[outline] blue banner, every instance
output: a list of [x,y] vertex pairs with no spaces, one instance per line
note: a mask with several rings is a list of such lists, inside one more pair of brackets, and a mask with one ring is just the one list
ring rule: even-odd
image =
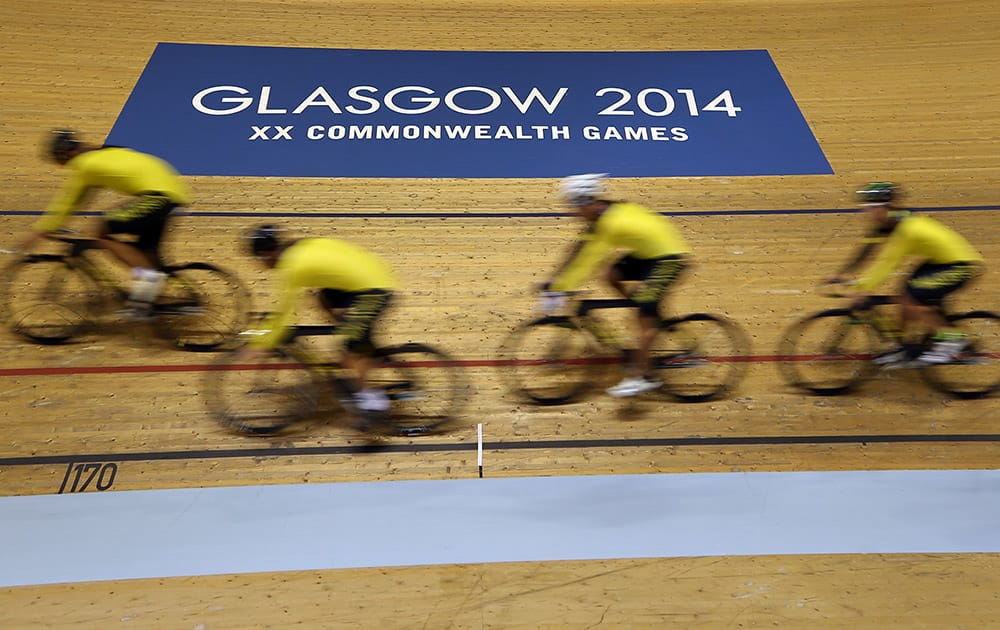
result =
[[313,49],[160,43],[155,50],[106,141],[110,144],[128,146],[161,156],[189,175],[312,177],[524,177],[557,177],[580,172],[608,172],[617,177],[832,174],[829,164],[767,51],[595,52],[488,52]]

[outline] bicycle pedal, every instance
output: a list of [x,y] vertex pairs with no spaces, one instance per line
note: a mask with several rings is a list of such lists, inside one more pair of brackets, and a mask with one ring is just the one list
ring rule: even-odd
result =
[[183,306],[179,307],[165,306],[154,309],[157,314],[164,315],[191,316],[194,316],[203,314],[203,310],[199,307],[187,307]]
[[674,355],[660,357],[655,360],[655,367],[663,369],[683,368],[692,367],[705,364],[707,361],[692,354],[686,353],[681,353]]
[[399,393],[394,392],[389,394],[390,401],[410,401],[423,399],[423,397],[418,391],[404,391]]
[[154,312],[150,309],[146,308],[126,307],[115,312],[115,316],[120,317],[135,322],[147,322],[152,320],[155,316]]
[[915,359],[910,359],[887,364],[882,364],[878,366],[882,371],[893,371],[903,369],[918,369],[928,367],[933,364]]
[[391,428],[390,415],[388,411],[384,412],[377,412],[365,411],[359,413],[353,425],[356,430],[362,433],[382,433],[386,432]]

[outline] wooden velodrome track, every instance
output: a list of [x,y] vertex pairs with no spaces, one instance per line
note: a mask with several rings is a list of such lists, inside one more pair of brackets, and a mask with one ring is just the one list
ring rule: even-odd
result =
[[[850,190],[868,179],[894,179],[904,184],[914,207],[979,208],[937,214],[969,236],[991,261],[1000,260],[1000,161],[995,140],[1000,136],[1000,5],[993,0],[842,0],[680,0],[673,2],[572,0],[268,2],[89,2],[34,0],[0,7],[0,92],[2,99],[0,238],[7,242],[35,219],[13,213],[44,208],[63,173],[39,157],[39,141],[50,128],[73,127],[98,141],[108,132],[157,41],[341,48],[504,50],[769,50],[836,172],[831,176],[615,180],[617,194],[672,213],[694,247],[699,267],[676,294],[675,308],[719,311],[740,322],[752,337],[756,360],[733,398],[699,405],[624,404],[599,397],[568,407],[535,409],[508,399],[493,368],[472,368],[475,390],[466,424],[447,435],[412,440],[413,448],[376,453],[351,452],[358,436],[333,423],[275,441],[249,439],[224,432],[205,414],[198,368],[212,357],[173,351],[133,328],[113,330],[68,347],[32,347],[2,332],[0,494],[56,494],[71,462],[89,458],[119,463],[113,490],[317,482],[475,477],[475,424],[484,423],[487,476],[512,476],[679,472],[997,468],[997,400],[949,401],[909,374],[875,380],[854,396],[818,400],[787,390],[769,361],[780,331],[796,317],[826,305],[811,288],[842,260],[861,228],[854,214],[747,214],[738,211],[851,208]],[[0,627],[108,627],[132,620],[142,627],[204,628],[289,625],[373,627],[704,626],[990,626],[1000,620],[996,555],[742,557],[527,563],[236,575],[0,589]],[[489,359],[503,336],[534,307],[529,285],[546,274],[578,227],[567,217],[503,218],[505,213],[557,212],[553,181],[191,178],[197,201],[177,225],[167,248],[169,258],[223,261],[253,287],[258,307],[267,304],[269,283],[233,237],[255,221],[246,213],[296,212],[300,218],[277,220],[297,233],[346,237],[383,253],[401,274],[407,290],[388,327],[390,340],[424,339],[466,359]],[[1000,278],[994,268],[960,303],[995,309],[1000,305]],[[439,219],[395,216],[431,212],[477,215]],[[370,216],[329,219],[309,215],[341,211]],[[266,456],[240,456],[240,450],[275,449]],[[677,444],[642,445],[649,438],[676,439]],[[434,452],[419,448],[427,442],[455,447]],[[582,440],[599,440],[602,446],[573,447]],[[201,210],[235,215],[197,216]]]

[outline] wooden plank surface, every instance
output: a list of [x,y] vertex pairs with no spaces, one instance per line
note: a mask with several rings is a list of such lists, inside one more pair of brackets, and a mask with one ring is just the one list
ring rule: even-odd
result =
[[[863,227],[854,214],[703,214],[712,211],[850,209],[853,187],[870,179],[900,180],[918,208],[1000,205],[1000,165],[995,148],[1000,118],[994,102],[1000,69],[1000,6],[988,0],[917,2],[788,0],[595,3],[591,0],[288,2],[80,2],[41,0],[0,6],[0,128],[3,132],[0,240],[7,242],[34,220],[11,212],[43,209],[63,173],[39,158],[41,137],[52,127],[73,127],[96,139],[108,132],[157,41],[344,48],[518,50],[769,50],[836,172],[828,176],[616,180],[614,193],[671,213],[694,247],[697,267],[675,295],[674,309],[720,311],[740,323],[751,337],[755,357],[739,390],[731,399],[695,405],[616,402],[599,396],[569,407],[535,409],[508,397],[496,367],[470,367],[474,393],[465,421],[446,436],[387,440],[388,450],[366,452],[363,440],[335,419],[281,439],[252,440],[225,432],[203,408],[201,366],[213,356],[175,352],[140,327],[114,327],[71,347],[33,347],[0,332],[3,437],[0,464],[0,495],[55,494],[74,464],[87,458],[119,462],[113,490],[313,482],[474,477],[476,423],[485,425],[486,475],[511,476],[672,472],[996,468],[996,400],[956,401],[932,391],[911,372],[878,378],[853,395],[830,399],[801,396],[783,385],[771,360],[780,334],[795,318],[828,305],[812,288],[841,261]],[[0,589],[1,626],[19,627],[140,623],[144,627],[246,627],[249,619],[270,626],[390,627],[695,626],[989,626],[999,616],[995,556],[874,556],[721,558],[515,564],[268,574]],[[553,180],[397,180],[191,177],[196,201],[166,246],[171,260],[221,260],[251,286],[258,306],[271,298],[271,283],[233,237],[268,212],[297,212],[301,220],[275,219],[297,234],[344,236],[383,253],[401,274],[406,290],[388,322],[388,340],[424,339],[464,359],[489,362],[504,335],[533,311],[530,283],[543,278],[579,228],[570,217],[540,216],[558,210]],[[934,213],[967,235],[992,262],[1000,252],[995,209]],[[998,309],[1000,288],[995,270],[962,296],[961,305]],[[324,218],[336,212],[366,212],[367,218]],[[103,194],[96,207],[115,202]]]

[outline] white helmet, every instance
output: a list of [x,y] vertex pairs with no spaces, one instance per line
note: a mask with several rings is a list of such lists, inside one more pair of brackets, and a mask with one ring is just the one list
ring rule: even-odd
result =
[[606,194],[607,187],[605,179],[610,174],[604,173],[592,173],[571,176],[564,178],[559,185],[560,193],[568,205],[583,205]]

